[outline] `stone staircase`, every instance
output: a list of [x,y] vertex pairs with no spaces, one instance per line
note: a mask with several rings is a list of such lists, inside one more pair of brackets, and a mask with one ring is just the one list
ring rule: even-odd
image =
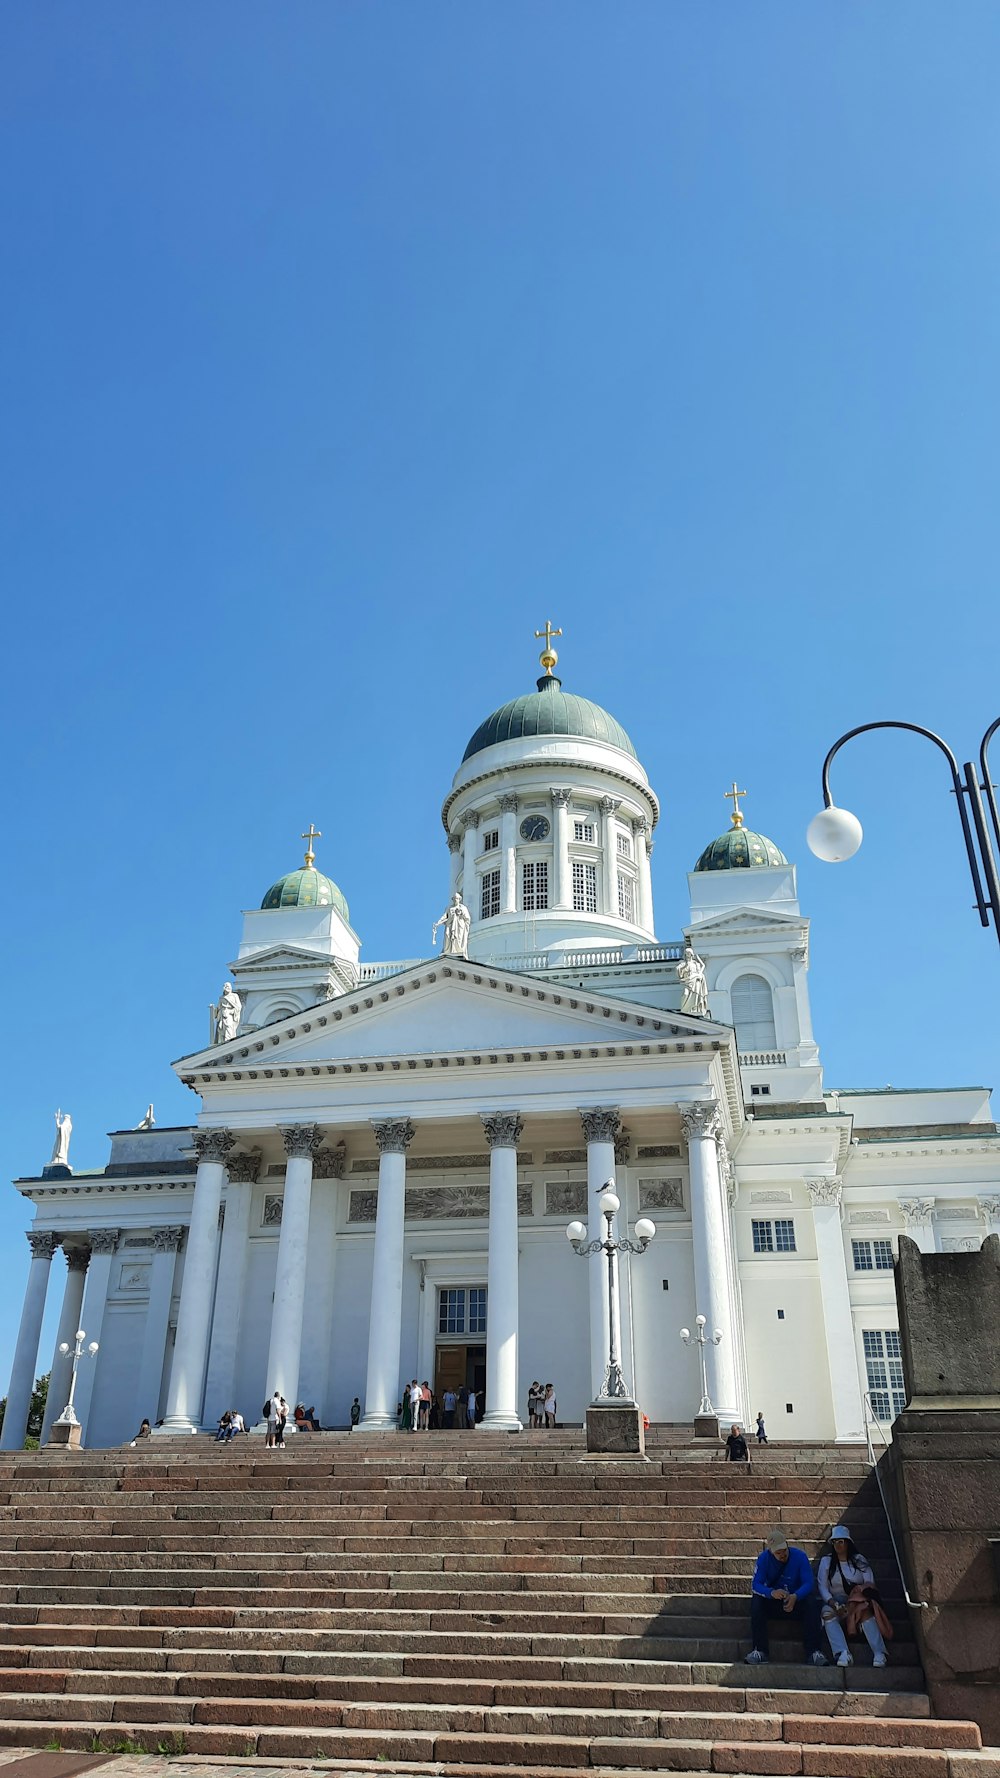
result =
[[[588,1458],[580,1432],[510,1436],[438,1433],[374,1440],[346,1434],[301,1435],[282,1453],[248,1437],[226,1447],[199,1437],[110,1452],[4,1454],[0,1459],[0,1544],[6,1556],[0,1590],[0,1744],[323,1762],[337,1770],[489,1777],[546,1772],[810,1774],[849,1778],[1000,1778],[1000,1752],[983,1752],[976,1725],[931,1719],[875,1483],[860,1455],[832,1448],[767,1448],[748,1473],[666,1431],[648,1445],[648,1460]],[[865,1643],[850,1669],[805,1667],[796,1630],[773,1624],[770,1666],[747,1669],[749,1571],[773,1524],[810,1550],[843,1517],[871,1557],[896,1630],[887,1670],[873,1670]]]

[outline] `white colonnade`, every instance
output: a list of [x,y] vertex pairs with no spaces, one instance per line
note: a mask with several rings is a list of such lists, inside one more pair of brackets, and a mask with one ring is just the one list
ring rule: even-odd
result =
[[855,1443],[864,1438],[864,1416],[841,1222],[842,1180],[835,1178],[805,1181],[812,1206],[823,1315],[830,1366],[830,1378],[836,1440]]
[[736,1349],[743,1332],[732,1323],[726,1231],[728,1208],[719,1162],[717,1140],[722,1131],[722,1114],[715,1099],[682,1105],[681,1119],[688,1146],[696,1309],[706,1317],[708,1336],[721,1329],[723,1337],[718,1346],[710,1343],[705,1346],[708,1393],[720,1421],[734,1421],[740,1417]]
[[236,1140],[231,1132],[221,1128],[196,1131],[193,1139],[198,1161],[178,1317],[176,1340],[162,1432],[195,1432],[201,1423],[212,1314],[213,1291],[220,1235],[220,1212],[227,1160]]
[[490,1148],[489,1225],[487,1288],[487,1319],[486,1412],[480,1423],[484,1430],[519,1431],[523,1428],[517,1412],[518,1272],[517,1144],[523,1131],[520,1117],[515,1111],[482,1116],[482,1122]]
[[380,1154],[372,1282],[365,1408],[359,1431],[395,1431],[399,1380],[404,1242],[406,1153],[416,1129],[409,1119],[373,1121],[372,1126]]
[[26,1233],[32,1255],[8,1390],[3,1426],[0,1430],[0,1449],[9,1450],[22,1448],[35,1378],[35,1371],[52,1257],[58,1243],[58,1235],[53,1232],[32,1230]]

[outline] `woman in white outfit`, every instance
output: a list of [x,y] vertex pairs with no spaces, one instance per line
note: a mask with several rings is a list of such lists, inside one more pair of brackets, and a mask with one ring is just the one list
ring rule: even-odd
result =
[[[844,1624],[848,1597],[853,1587],[874,1587],[874,1577],[870,1562],[856,1550],[847,1526],[839,1525],[833,1528],[829,1545],[820,1562],[817,1579],[827,1637],[838,1666],[845,1667],[854,1663],[848,1648]],[[887,1663],[887,1652],[884,1640],[873,1613],[861,1622],[861,1628],[872,1650],[874,1667],[884,1667]]]

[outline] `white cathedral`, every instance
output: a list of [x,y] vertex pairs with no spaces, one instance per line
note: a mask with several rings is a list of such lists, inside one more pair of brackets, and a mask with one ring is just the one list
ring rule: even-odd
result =
[[[622,1371],[652,1421],[689,1423],[702,1396],[698,1352],[677,1337],[705,1316],[708,1393],[724,1427],[763,1412],[771,1438],[861,1440],[867,1410],[886,1424],[903,1404],[892,1264],[900,1231],[928,1250],[971,1249],[1000,1225],[1000,1145],[986,1089],[828,1091],[808,1007],[809,923],[799,909],[795,868],[772,841],[747,829],[735,797],[731,828],[707,846],[689,876],[690,919],[681,941],[657,939],[649,867],[660,805],[625,728],[599,705],[562,688],[548,635],[537,689],[497,708],[472,735],[442,807],[453,911],[442,954],[365,964],[343,893],[315,867],[313,849],[248,912],[213,1041],[173,1065],[199,1102],[191,1127],[117,1131],[103,1171],[73,1171],[64,1144],[41,1174],[15,1181],[34,1209],[29,1272],[0,1448],[22,1445],[34,1375],[52,1365],[44,1439],[67,1399],[76,1329],[100,1346],[78,1369],[75,1407],[91,1447],[129,1440],[144,1416],[178,1433],[211,1426],[231,1406],[253,1423],[271,1391],[315,1408],[324,1426],[345,1426],[357,1395],[365,1431],[394,1433],[404,1381],[478,1388],[487,1428],[518,1432],[532,1379],[555,1382],[560,1422],[579,1422],[603,1380],[609,1348],[604,1256],[580,1259],[565,1236],[571,1218],[602,1234],[599,1191],[614,1178],[621,1237],[647,1216],[657,1229],[644,1254],[624,1257],[619,1277]],[[62,1299],[54,1357],[38,1347],[56,1251]]]

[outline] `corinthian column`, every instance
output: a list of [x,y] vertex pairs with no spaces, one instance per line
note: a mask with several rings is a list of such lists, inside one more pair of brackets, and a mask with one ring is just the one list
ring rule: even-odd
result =
[[516,1111],[481,1116],[490,1152],[489,1236],[487,1295],[487,1337],[485,1414],[479,1424],[483,1429],[516,1432],[522,1429],[517,1410],[518,1266],[517,1143],[524,1127]]
[[934,1197],[914,1197],[899,1199],[899,1208],[902,1213],[907,1234],[916,1241],[921,1251],[926,1253],[935,1252],[935,1233],[933,1225],[933,1217],[935,1202]]
[[638,880],[639,904],[637,912],[638,924],[652,936],[654,932],[654,924],[650,861],[653,843],[647,818],[643,816],[637,819],[633,827]]
[[287,1160],[278,1249],[267,1372],[267,1392],[280,1391],[291,1406],[296,1404],[300,1363],[312,1182],[313,1156],[322,1136],[316,1124],[302,1124],[281,1129]]
[[154,1228],[152,1235],[153,1257],[151,1265],[149,1294],[133,1416],[135,1427],[147,1416],[154,1425],[159,1415],[159,1406],[169,1329],[169,1321],[177,1259],[185,1231],[182,1225]]
[[736,1346],[741,1331],[732,1325],[729,1310],[731,1298],[726,1233],[728,1210],[719,1163],[717,1140],[722,1131],[721,1113],[716,1101],[703,1101],[681,1107],[681,1120],[688,1145],[696,1309],[706,1316],[708,1336],[719,1328],[724,1336],[720,1345],[706,1344],[705,1353],[709,1396],[720,1421],[739,1419],[738,1389],[736,1379]]
[[517,904],[516,866],[516,819],[518,799],[515,793],[507,792],[500,795],[501,825],[500,839],[501,859],[501,913],[515,912]]
[[550,793],[553,807],[554,829],[554,843],[553,852],[554,874],[552,906],[556,909],[570,909],[573,903],[569,853],[569,807],[571,792],[569,788],[553,788]]
[[474,921],[480,917],[480,911],[477,899],[476,859],[477,853],[477,832],[481,821],[478,811],[472,810],[465,813],[461,818],[464,833],[463,840],[463,879],[462,894],[464,902],[472,914]]
[[236,1139],[227,1129],[196,1130],[193,1140],[198,1157],[198,1163],[182,1283],[175,1345],[162,1432],[195,1432],[201,1422],[219,1232],[219,1216],[227,1160]]
[[812,1206],[827,1352],[829,1356],[830,1378],[836,1441],[858,1442],[864,1439],[864,1417],[841,1219],[842,1182],[839,1177],[805,1182]]
[[[581,1110],[580,1115],[587,1149],[588,1239],[603,1241],[606,1232],[598,1201],[606,1183],[615,1181],[615,1144],[620,1134],[621,1123],[618,1108],[597,1107]],[[606,1257],[602,1252],[589,1257],[590,1352],[591,1394],[594,1400],[600,1395],[608,1362],[610,1334]]]
[[621,805],[620,799],[604,796],[600,802],[602,865],[602,883],[601,888],[602,912],[618,918],[618,869],[617,842],[612,818]]
[[[105,1228],[88,1231],[91,1257],[87,1273],[81,1322],[77,1324],[86,1331],[88,1345],[92,1342],[102,1343],[103,1327],[112,1272],[121,1232],[118,1228]],[[98,1355],[93,1359],[87,1358],[78,1370],[74,1409],[83,1430],[82,1439],[85,1446],[91,1443],[90,1410],[97,1379],[98,1367],[105,1361]]]
[[209,1354],[206,1371],[205,1400],[205,1418],[209,1425],[226,1409],[234,1406],[237,1359],[242,1329],[253,1316],[253,1307],[245,1302],[252,1189],[258,1178],[261,1161],[260,1148],[232,1153],[227,1164],[227,1183]]
[[82,1325],[82,1307],[85,1281],[90,1257],[89,1248],[69,1247],[63,1241],[67,1270],[62,1304],[57,1331],[44,1418],[39,1445],[46,1445],[52,1421],[61,1415],[68,1399],[72,1374],[72,1352],[63,1354],[59,1347],[64,1343],[72,1347],[78,1330]]
[[359,1431],[395,1431],[399,1381],[404,1240],[406,1152],[416,1130],[409,1118],[371,1122],[380,1154],[370,1316],[365,1411]]
[[7,1395],[7,1403],[0,1438],[0,1450],[19,1450],[23,1446],[35,1376],[39,1343],[51,1262],[58,1240],[58,1234],[31,1230],[26,1233],[32,1255]]
[[456,832],[450,832],[447,841],[450,857],[450,894],[454,894],[458,889],[458,884],[461,868],[462,837]]

